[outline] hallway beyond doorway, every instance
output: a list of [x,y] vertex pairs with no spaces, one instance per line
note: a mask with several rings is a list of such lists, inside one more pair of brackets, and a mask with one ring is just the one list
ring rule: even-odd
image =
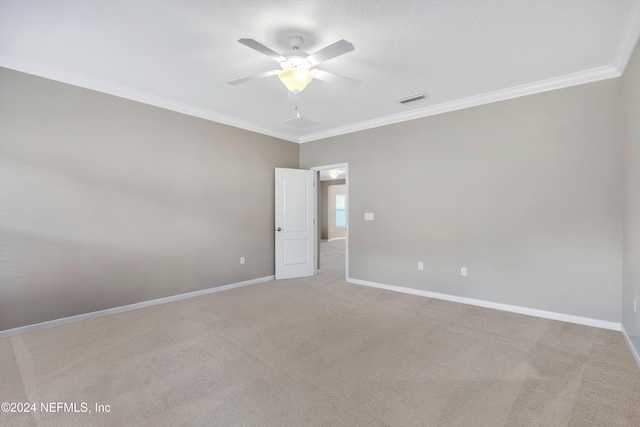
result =
[[337,281],[344,281],[345,277],[345,263],[346,239],[338,239],[340,240],[324,241],[320,241],[320,272],[317,276],[318,280],[324,283],[331,283]]

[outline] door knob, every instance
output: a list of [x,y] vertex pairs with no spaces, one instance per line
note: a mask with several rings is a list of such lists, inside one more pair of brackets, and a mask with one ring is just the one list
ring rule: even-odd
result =
[[277,227],[277,231],[281,231],[281,228],[279,227]]

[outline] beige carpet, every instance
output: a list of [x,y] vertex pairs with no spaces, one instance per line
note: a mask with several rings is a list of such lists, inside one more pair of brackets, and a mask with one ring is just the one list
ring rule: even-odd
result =
[[78,426],[105,425],[181,426],[640,426],[640,373],[620,333],[397,293],[345,283],[339,263],[345,259],[338,242],[323,244],[322,275],[312,279],[270,282],[31,333],[0,340],[0,402],[71,402],[110,405],[110,413],[0,414],[1,426]]

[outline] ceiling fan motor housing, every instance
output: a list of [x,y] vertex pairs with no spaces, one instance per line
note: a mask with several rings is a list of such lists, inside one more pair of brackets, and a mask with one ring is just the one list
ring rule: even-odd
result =
[[304,40],[298,36],[290,36],[288,42],[291,50],[285,52],[281,55],[285,58],[285,61],[279,61],[282,69],[296,68],[308,71],[313,65],[310,61],[306,59],[309,55],[305,52],[300,50]]
[[286,52],[282,55],[287,59],[284,61],[280,61],[281,69],[295,68],[302,69],[307,71],[314,65],[306,59],[307,54],[305,52],[293,51],[289,51],[291,52]]
[[310,55],[300,49],[303,43],[302,37],[292,36],[288,40],[291,49],[281,54],[252,39],[242,38],[237,41],[263,54],[278,62],[282,70],[273,70],[229,82],[233,85],[260,78],[272,76],[276,74],[289,90],[295,94],[301,91],[315,78],[330,82],[339,82],[351,84],[360,82],[314,68],[321,63],[354,50],[353,45],[345,40],[340,40]]

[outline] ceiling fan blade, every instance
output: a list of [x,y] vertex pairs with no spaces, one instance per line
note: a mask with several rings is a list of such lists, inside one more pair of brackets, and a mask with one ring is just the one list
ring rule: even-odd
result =
[[341,55],[345,54],[354,50],[354,46],[349,42],[343,39],[342,39],[308,56],[307,59],[316,65]]
[[283,61],[286,59],[278,53],[258,42],[253,39],[249,39],[241,38],[238,42],[259,52],[277,61]]
[[361,83],[360,81],[322,70],[314,69],[312,71],[316,79],[330,83],[334,83],[340,85],[354,88],[359,86]]
[[228,84],[233,85],[244,83],[248,81],[254,80],[271,76],[278,74],[281,70],[271,70],[273,71],[269,71],[250,76],[235,80],[228,82]]

